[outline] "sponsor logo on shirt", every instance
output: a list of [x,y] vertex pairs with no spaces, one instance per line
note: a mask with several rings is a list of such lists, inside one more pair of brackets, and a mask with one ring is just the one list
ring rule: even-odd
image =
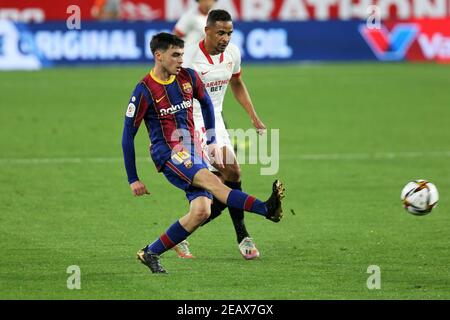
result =
[[176,105],[172,105],[171,107],[167,108],[163,109],[165,108],[160,109],[160,114],[161,116],[165,116],[169,114],[174,114],[182,110],[187,109],[192,107],[192,103],[190,100],[186,100],[181,103]]
[[225,86],[228,84],[229,80],[227,79],[225,80],[223,80],[213,81],[205,83],[205,88],[211,92],[216,92],[222,90],[223,86]]

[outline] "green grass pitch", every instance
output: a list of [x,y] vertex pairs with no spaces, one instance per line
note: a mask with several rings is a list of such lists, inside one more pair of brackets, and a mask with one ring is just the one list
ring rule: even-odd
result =
[[[181,260],[171,250],[163,256],[162,263],[170,273],[166,276],[153,275],[135,259],[135,251],[154,239],[187,210],[184,194],[170,185],[147,158],[148,139],[143,125],[137,137],[138,170],[152,196],[132,198],[126,179],[121,152],[121,132],[128,99],[134,86],[150,67],[55,69],[36,72],[0,72],[0,143],[1,147],[0,166],[0,299],[450,299],[450,212],[449,208],[450,178],[450,70],[448,66],[428,64],[331,64],[326,65],[304,65],[244,66],[243,76],[258,112],[267,127],[280,129],[280,166],[277,176],[286,184],[287,194],[284,203],[285,218],[277,225],[255,215],[246,214],[247,226],[261,252],[261,259],[247,262],[240,256],[228,212],[193,234],[189,241],[196,260]],[[437,185],[441,196],[438,207],[428,216],[416,217],[404,212],[399,199],[401,189],[409,180],[426,178]],[[260,165],[243,165],[243,188],[261,198],[267,198],[274,176],[260,176]],[[250,120],[228,92],[225,104],[225,115],[229,127],[250,129]],[[81,268],[81,290],[68,290],[66,268],[75,264]],[[369,290],[366,285],[369,265],[378,265],[381,271],[381,289]]]

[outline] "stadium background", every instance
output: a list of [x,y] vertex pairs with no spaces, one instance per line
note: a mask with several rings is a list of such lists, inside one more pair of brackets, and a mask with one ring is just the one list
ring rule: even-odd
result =
[[[191,238],[196,261],[181,261],[170,251],[162,260],[171,273],[170,278],[152,277],[133,258],[134,252],[186,210],[182,194],[170,189],[162,176],[155,173],[147,157],[147,139],[142,128],[137,138],[138,167],[153,196],[141,200],[130,197],[121,158],[120,139],[122,119],[131,89],[153,63],[147,44],[154,33],[169,29],[192,2],[180,0],[124,0],[119,21],[97,21],[89,14],[94,0],[70,1],[0,0],[0,50],[1,140],[0,176],[2,247],[0,299],[82,298],[205,299],[248,299],[449,298],[449,215],[446,195],[450,191],[449,151],[450,81],[450,0],[381,0],[377,1],[323,0],[220,0],[217,6],[229,10],[236,22],[233,40],[242,50],[244,77],[261,118],[269,128],[280,128],[280,177],[287,184],[286,220],[275,226],[248,215],[248,227],[263,255],[259,261],[244,262],[239,255],[227,213]],[[436,212],[420,219],[403,212],[398,197],[403,184],[417,178],[427,178],[436,184],[442,197]],[[245,190],[263,196],[274,177],[259,176],[259,166],[243,165]],[[250,123],[232,97],[227,94],[225,116],[230,127],[249,128]],[[382,289],[370,291],[366,285],[368,265],[379,265],[382,272]],[[71,265],[80,265],[82,290],[68,290],[66,268]],[[67,7],[76,4],[81,10],[81,29],[69,29]],[[367,9],[372,4],[379,6],[382,22],[377,29]]]

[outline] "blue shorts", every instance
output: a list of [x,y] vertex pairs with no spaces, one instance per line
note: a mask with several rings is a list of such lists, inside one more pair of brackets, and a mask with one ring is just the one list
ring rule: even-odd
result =
[[210,199],[213,198],[212,194],[205,190],[192,185],[193,178],[198,171],[202,169],[208,169],[208,166],[202,158],[192,155],[185,151],[174,153],[171,158],[167,160],[162,170],[163,173],[170,183],[179,188],[185,191],[187,198],[189,202],[200,196],[204,196]]

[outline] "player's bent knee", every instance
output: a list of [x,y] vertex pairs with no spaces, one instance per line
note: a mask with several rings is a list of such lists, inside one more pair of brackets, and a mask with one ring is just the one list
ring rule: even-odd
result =
[[201,223],[202,223],[209,218],[210,214],[211,214],[210,210],[203,210],[196,213],[197,220]]
[[209,198],[205,197],[198,197],[191,202],[191,206],[189,214],[196,224],[200,224],[204,222],[204,221],[208,219],[211,213],[211,201]]
[[210,208],[211,207],[205,207],[201,208],[196,208],[190,211],[190,213],[193,219],[199,224],[203,223],[204,221],[208,219],[211,213]]

